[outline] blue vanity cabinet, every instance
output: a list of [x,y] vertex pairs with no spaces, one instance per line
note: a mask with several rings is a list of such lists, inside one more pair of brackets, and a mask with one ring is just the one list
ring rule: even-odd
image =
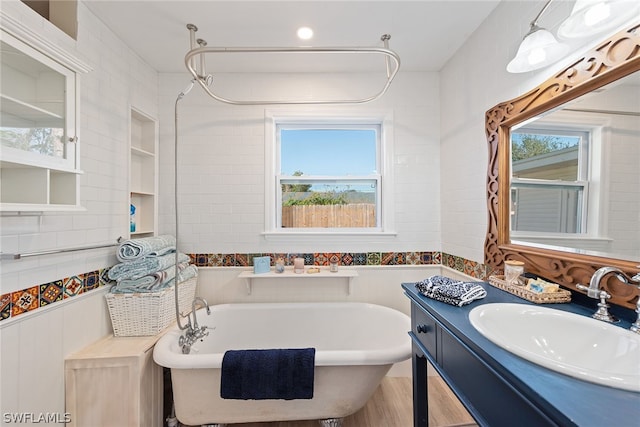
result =
[[426,372],[428,360],[440,375],[449,385],[480,426],[549,426],[558,425],[525,399],[486,364],[448,329],[438,321],[421,306],[414,301],[412,305],[412,330],[410,334],[413,341],[414,403],[414,427],[428,426],[428,398],[426,398],[428,379]]
[[[414,427],[427,427],[428,423],[427,367],[429,362],[480,426],[497,427],[535,427],[558,426],[601,427],[636,427],[640,418],[640,393],[621,390],[587,382],[549,370],[519,357],[499,347],[480,334],[469,322],[469,311],[481,304],[501,302],[530,304],[524,300],[486,284],[487,297],[460,308],[427,298],[418,293],[413,283],[403,283],[402,287],[411,302],[412,329],[409,333],[412,340]],[[572,304],[554,304],[554,308],[589,316],[592,310]]]

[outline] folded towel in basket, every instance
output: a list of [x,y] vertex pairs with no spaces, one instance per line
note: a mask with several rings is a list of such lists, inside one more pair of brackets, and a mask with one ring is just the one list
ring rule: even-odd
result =
[[127,240],[120,244],[116,254],[119,261],[123,262],[137,260],[149,256],[161,256],[176,250],[176,240],[174,236],[170,235],[157,236],[144,238]]
[[[131,261],[124,262],[117,264],[109,269],[108,274],[109,279],[114,280],[134,280],[161,270],[164,270],[175,265],[176,258],[175,250],[170,253],[157,257],[147,257]],[[178,264],[187,262],[190,260],[189,256],[180,252],[178,255]]]
[[486,290],[477,282],[463,282],[442,276],[433,276],[415,284],[416,287],[421,294],[427,297],[459,307],[470,303],[475,300],[486,297]]
[[227,399],[258,400],[271,399],[313,399],[314,384],[315,348],[297,349],[234,350],[226,351],[223,357],[220,394],[222,398]]
[[[172,266],[164,270],[133,280],[124,280],[118,281],[116,285],[111,288],[111,293],[131,293],[158,292],[169,287],[173,286],[175,277],[175,267]],[[178,284],[193,277],[197,277],[197,268],[193,265],[186,263],[179,265],[178,278]]]

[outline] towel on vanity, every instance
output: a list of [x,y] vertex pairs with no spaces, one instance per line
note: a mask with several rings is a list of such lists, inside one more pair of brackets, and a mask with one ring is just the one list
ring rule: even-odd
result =
[[136,239],[125,240],[118,248],[117,255],[118,260],[122,262],[140,259],[149,256],[161,256],[176,250],[176,240],[174,236],[170,235],[163,235],[158,236]]
[[475,300],[486,297],[486,290],[477,282],[463,282],[442,276],[433,276],[417,283],[415,285],[419,292],[426,297],[460,307],[470,303]]
[[271,399],[313,399],[314,382],[315,348],[303,348],[301,349],[230,350],[225,352],[222,365],[220,394],[222,398],[227,399],[258,400]]

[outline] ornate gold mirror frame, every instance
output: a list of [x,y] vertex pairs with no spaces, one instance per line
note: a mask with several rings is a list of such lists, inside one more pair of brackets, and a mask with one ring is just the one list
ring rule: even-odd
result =
[[[615,266],[630,274],[637,274],[639,261],[630,261],[521,245],[511,243],[509,231],[510,191],[510,128],[515,125],[552,109],[630,74],[640,70],[640,23],[609,38],[568,67],[524,95],[497,105],[486,112],[486,130],[489,152],[487,183],[488,227],[485,243],[485,264],[494,269],[502,269],[505,258],[524,261],[526,271],[539,275],[577,292],[576,283],[588,284],[593,273],[602,266]],[[617,280],[613,274],[604,287],[612,296],[610,302],[629,308],[635,308],[638,290]]]

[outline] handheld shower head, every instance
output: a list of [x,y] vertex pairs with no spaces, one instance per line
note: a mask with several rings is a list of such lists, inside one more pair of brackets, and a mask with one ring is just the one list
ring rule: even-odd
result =
[[183,91],[179,93],[178,98],[179,99],[181,99],[192,90],[193,87],[195,82],[195,79],[192,79],[189,84]]

